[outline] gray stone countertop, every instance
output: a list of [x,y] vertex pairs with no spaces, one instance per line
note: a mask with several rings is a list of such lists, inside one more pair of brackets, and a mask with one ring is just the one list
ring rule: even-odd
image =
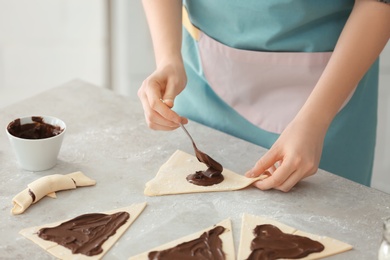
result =
[[[263,191],[250,187],[239,191],[146,197],[143,193],[145,183],[154,177],[161,165],[178,149],[193,154],[191,143],[182,130],[167,132],[149,130],[146,125],[141,104],[136,100],[117,95],[110,91],[76,80],[0,110],[0,174],[0,231],[0,259],[52,259],[53,257],[35,244],[18,234],[21,229],[68,219],[85,213],[106,211],[142,202],[148,202],[145,210],[103,259],[124,259],[183,236],[202,230],[227,218],[232,220],[236,254],[238,249],[242,214],[247,213],[271,218],[306,232],[331,237],[350,244],[355,248],[345,253],[328,258],[330,259],[377,259],[377,253],[381,240],[383,220],[390,215],[390,195],[358,184],[321,170],[315,175],[304,180],[288,193],[273,190]],[[59,156],[58,164],[52,169],[42,172],[31,172],[20,170],[6,135],[5,126],[12,120],[26,115],[50,115],[61,118],[67,125],[67,130]],[[190,121],[187,127],[200,148],[218,161],[226,168],[242,174],[254,164],[266,150],[263,148]],[[45,175],[70,173],[78,170],[97,181],[96,186],[57,192],[57,199],[46,197],[30,207],[21,215],[11,216],[12,198],[31,182]]]

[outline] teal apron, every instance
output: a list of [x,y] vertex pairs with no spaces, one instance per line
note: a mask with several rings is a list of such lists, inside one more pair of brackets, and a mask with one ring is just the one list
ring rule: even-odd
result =
[[[223,0],[187,0],[185,4],[183,19],[183,45],[182,52],[188,78],[186,89],[175,100],[174,110],[190,119],[269,149],[286,126],[294,117],[310,94],[328,61],[343,27],[351,11],[354,2],[344,0],[312,1],[296,0],[274,1],[243,1]],[[342,107],[329,128],[325,140],[320,164],[320,168],[365,185],[370,185],[374,155],[377,115],[378,63],[376,61]]]

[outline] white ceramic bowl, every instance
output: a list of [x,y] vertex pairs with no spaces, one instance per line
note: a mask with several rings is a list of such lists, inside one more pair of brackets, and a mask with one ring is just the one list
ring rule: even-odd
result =
[[[65,123],[60,119],[50,116],[35,116],[42,118],[44,123],[60,127],[63,131],[59,134],[51,137],[40,139],[27,139],[14,136],[8,130],[8,128],[13,121],[8,124],[6,128],[6,131],[12,147],[16,156],[18,162],[21,168],[30,171],[42,171],[47,170],[55,166],[57,162],[57,158],[60,150],[66,129]],[[33,123],[32,116],[20,117],[20,125],[31,123]]]

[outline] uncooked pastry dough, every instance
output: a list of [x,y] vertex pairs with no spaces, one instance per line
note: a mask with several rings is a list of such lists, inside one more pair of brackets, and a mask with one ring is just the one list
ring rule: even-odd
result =
[[230,191],[242,189],[248,186],[254,182],[268,177],[266,174],[255,178],[248,178],[242,175],[240,175],[224,168],[222,173],[225,179],[221,183],[210,186],[200,186],[189,183],[186,179],[187,176],[198,171],[202,171],[207,169],[206,165],[198,161],[196,157],[182,151],[178,150],[168,159],[168,161],[161,166],[155,178],[146,183],[144,194],[148,196],[156,196],[172,194],[194,193],[205,192]]
[[204,232],[207,232],[212,229],[216,226],[223,226],[226,230],[219,236],[222,241],[222,248],[227,260],[235,260],[235,254],[233,236],[231,223],[231,219],[227,219],[215,225],[198,232],[167,243],[163,245],[153,248],[145,252],[135,256],[130,257],[129,260],[147,260],[149,252],[156,251],[160,251],[174,247],[179,244],[193,240],[200,237]]
[[131,215],[127,222],[118,228],[115,234],[108,239],[102,246],[103,251],[100,255],[88,256],[81,254],[73,254],[71,250],[58,244],[54,242],[45,240],[40,238],[37,233],[41,228],[48,227],[53,227],[59,225],[67,220],[57,222],[40,226],[32,227],[21,230],[19,233],[25,237],[29,239],[54,256],[60,259],[101,259],[106,252],[112,247],[141,213],[144,209],[146,205],[145,201],[144,203],[134,204],[130,206],[122,208],[109,211],[102,213],[109,214],[113,214],[113,213],[126,211]]
[[[74,189],[81,186],[88,186],[95,185],[96,181],[91,179],[83,174],[83,173],[79,171],[64,175],[56,174],[42,177],[27,185],[28,187],[13,198],[13,207],[10,212],[15,215],[23,213],[31,204],[35,204],[42,198],[46,196],[56,198],[55,191]],[[33,199],[29,192],[30,189],[35,196],[34,202]]]
[[243,214],[241,232],[240,243],[238,251],[238,255],[237,259],[240,260],[247,259],[251,252],[250,247],[251,242],[255,237],[253,233],[254,228],[258,225],[266,224],[270,224],[275,226],[285,233],[293,234],[295,235],[304,236],[317,241],[323,244],[325,248],[322,252],[312,253],[306,257],[301,259],[319,259],[347,251],[352,249],[352,246],[343,242],[328,237],[315,235],[303,232],[279,222],[259,216],[255,216],[247,214]]

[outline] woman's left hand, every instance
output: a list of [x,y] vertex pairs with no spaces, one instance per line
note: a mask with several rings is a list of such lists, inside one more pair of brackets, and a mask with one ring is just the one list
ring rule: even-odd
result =
[[271,176],[262,181],[253,184],[261,190],[276,189],[287,192],[297,183],[304,178],[312,175],[317,171],[322,151],[326,131],[339,110],[386,45],[390,36],[390,31],[387,25],[390,18],[390,7],[376,1],[355,1],[355,4],[346,24],[342,31],[332,55],[325,69],[312,92],[298,114],[270,149],[245,176],[252,177],[258,176],[267,170],[272,170],[275,164],[276,168]]
[[268,170],[272,175],[264,180],[255,182],[253,185],[262,190],[275,189],[287,192],[301,180],[316,173],[318,167],[322,152],[324,138],[327,130],[315,126],[304,120],[296,119],[290,123],[267,153],[258,160],[254,167],[246,173],[246,177],[256,177]]

